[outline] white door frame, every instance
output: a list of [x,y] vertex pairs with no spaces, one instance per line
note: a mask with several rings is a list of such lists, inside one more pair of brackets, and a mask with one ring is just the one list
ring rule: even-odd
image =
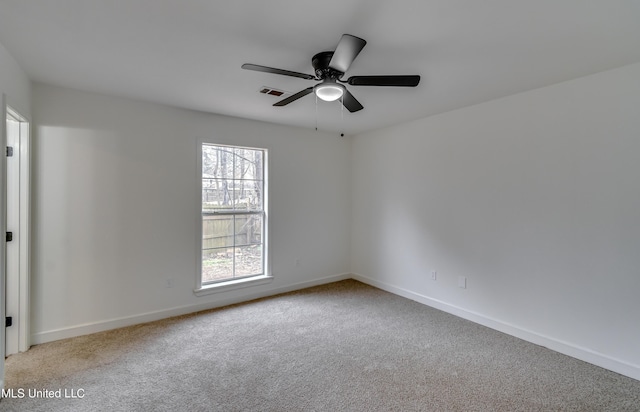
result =
[[[4,236],[0,236],[0,321],[5,319],[5,273],[6,251],[6,244]],[[0,233],[6,232],[5,193],[5,180],[6,160],[5,156],[0,156],[0,190]],[[2,93],[2,104],[1,109],[2,120],[0,123],[0,147],[6,147],[6,96]],[[0,353],[5,354],[5,328],[0,326]],[[4,360],[0,364],[0,389],[4,389]]]
[[[30,242],[30,124],[26,118],[6,103],[5,97],[4,112],[4,135],[5,145],[13,148],[13,156],[9,157],[4,156],[4,165],[3,169],[6,173],[3,184],[3,204],[5,220],[5,231],[13,232],[13,240],[7,244],[5,240],[4,257],[5,280],[4,285],[4,304],[5,316],[13,317],[13,323],[10,329],[4,329],[5,335],[3,340],[5,356],[11,354],[28,350],[30,343],[29,286],[30,270],[29,248]],[[4,315],[0,320],[5,319]]]

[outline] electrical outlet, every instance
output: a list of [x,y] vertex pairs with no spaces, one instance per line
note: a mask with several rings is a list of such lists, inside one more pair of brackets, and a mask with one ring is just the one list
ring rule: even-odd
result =
[[435,281],[436,279],[437,281],[437,271],[433,270],[431,272],[431,279]]
[[465,276],[459,276],[458,279],[458,284],[459,288],[461,288],[466,289],[467,285],[467,280]]

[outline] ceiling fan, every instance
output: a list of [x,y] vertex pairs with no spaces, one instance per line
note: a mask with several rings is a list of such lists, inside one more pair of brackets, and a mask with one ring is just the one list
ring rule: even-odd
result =
[[315,71],[315,76],[308,74],[247,63],[240,66],[244,69],[289,76],[308,80],[321,81],[314,86],[309,87],[274,104],[274,106],[285,106],[313,92],[321,99],[327,101],[334,101],[342,98],[342,104],[352,113],[363,109],[362,105],[346,88],[343,84],[348,84],[354,86],[379,86],[412,87],[417,86],[420,80],[420,75],[387,75],[365,76],[351,76],[344,82],[342,78],[354,60],[367,43],[364,39],[348,34],[343,34],[335,50],[322,52],[313,56],[312,65]]

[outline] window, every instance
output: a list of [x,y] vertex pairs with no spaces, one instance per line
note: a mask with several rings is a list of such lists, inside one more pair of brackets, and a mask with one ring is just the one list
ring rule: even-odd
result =
[[251,280],[264,279],[266,274],[266,199],[266,150],[262,149],[226,146],[203,143],[201,149],[202,223],[200,289],[215,286],[234,284],[241,280]]

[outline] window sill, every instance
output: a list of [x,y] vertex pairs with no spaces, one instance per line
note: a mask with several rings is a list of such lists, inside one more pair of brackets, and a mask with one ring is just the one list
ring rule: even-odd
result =
[[251,286],[256,286],[269,283],[273,280],[273,276],[263,275],[235,280],[233,280],[208,285],[204,285],[200,288],[193,291],[196,296],[203,296],[238,289]]

